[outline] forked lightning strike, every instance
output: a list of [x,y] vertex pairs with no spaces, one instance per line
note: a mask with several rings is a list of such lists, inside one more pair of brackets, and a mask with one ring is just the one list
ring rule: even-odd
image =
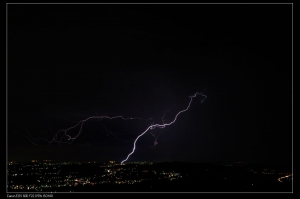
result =
[[[127,161],[129,158],[134,152],[136,148],[136,143],[141,136],[142,136],[150,130],[157,128],[164,128],[171,125],[176,121],[178,116],[189,109],[193,99],[194,98],[198,95],[200,95],[205,98],[201,100],[201,103],[208,97],[202,93],[200,93],[196,92],[194,95],[190,96],[190,100],[186,109],[179,111],[175,116],[174,120],[166,124],[164,118],[166,113],[170,111],[170,110],[166,111],[163,116],[162,119],[162,124],[153,124],[154,122],[152,118],[148,119],[146,119],[135,117],[126,118],[122,116],[116,116],[112,117],[106,116],[92,116],[80,121],[75,125],[67,129],[63,130],[59,130],[55,135],[51,141],[49,141],[43,138],[37,139],[32,138],[29,133],[30,139],[29,137],[24,135],[26,137],[34,144],[35,144],[31,139],[32,139],[36,141],[43,140],[47,141],[49,145],[56,142],[56,143],[61,144],[70,144],[82,133],[82,129],[85,122],[89,120],[96,119],[100,119],[100,123],[102,119],[112,119],[133,120],[137,120],[152,121],[152,123],[148,128],[147,126],[146,130],[139,135],[137,137],[134,141],[132,150],[122,162],[121,160],[121,164]],[[71,130],[76,128],[79,127],[79,131],[76,135],[72,137],[72,136],[66,133]],[[119,139],[115,134],[111,132],[101,123],[104,128],[108,132],[118,139]],[[157,136],[155,139],[154,145],[157,145]]]
[[191,98],[189,103],[186,109],[183,110],[178,112],[175,117],[174,120],[169,123],[164,123],[164,121],[163,120],[163,124],[153,124],[151,125],[142,133],[135,139],[133,148],[132,152],[128,154],[127,158],[122,161],[121,160],[121,164],[128,160],[128,159],[134,152],[136,148],[136,143],[138,139],[151,129],[154,129],[158,127],[159,128],[163,128],[172,124],[175,122],[179,114],[180,114],[188,110],[194,97],[196,97],[198,94],[204,97],[205,97],[205,98],[201,100],[201,104],[207,97],[207,96],[201,93],[196,92],[194,95],[190,96],[190,98]]

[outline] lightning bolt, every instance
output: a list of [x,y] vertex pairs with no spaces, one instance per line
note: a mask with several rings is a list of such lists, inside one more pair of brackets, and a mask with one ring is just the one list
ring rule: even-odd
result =
[[[146,130],[139,135],[137,137],[134,141],[132,150],[127,156],[121,163],[122,164],[128,160],[129,158],[134,152],[136,148],[136,143],[140,137],[141,137],[150,130],[157,128],[164,128],[171,125],[176,122],[178,116],[189,109],[193,99],[194,98],[198,95],[200,95],[205,98],[201,100],[201,103],[208,97],[202,93],[196,92],[194,95],[190,96],[190,100],[187,107],[183,110],[179,111],[175,116],[174,120],[168,123],[165,123],[164,116],[165,118],[166,113],[170,111],[173,107],[169,110],[165,112],[161,120],[162,120],[162,124],[154,124],[154,122],[153,118],[147,119],[140,118],[138,117],[134,117],[126,118],[122,116],[116,116],[112,117],[106,116],[94,116],[88,117],[85,119],[81,120],[75,124],[75,125],[63,130],[59,130],[50,141],[46,139],[42,138],[36,139],[31,136],[28,132],[27,130],[26,130],[29,136],[27,136],[23,134],[22,135],[29,139],[29,141],[36,145],[39,145],[35,143],[31,140],[39,141],[42,140],[46,141],[50,146],[52,143],[65,144],[69,144],[73,143],[74,140],[77,139],[82,132],[83,127],[84,123],[90,120],[94,119],[98,119],[107,132],[111,134],[118,139],[122,141],[125,141],[118,138],[115,133],[113,133],[107,129],[101,121],[101,120],[105,119],[109,119],[111,120],[115,119],[130,120],[135,120],[152,121],[151,125],[146,128]],[[68,131],[79,127],[79,129],[78,133],[74,136],[68,135]],[[157,141],[157,137],[154,144],[158,144]],[[67,139],[67,141],[64,140]]]
[[201,93],[196,92],[194,95],[190,96],[190,101],[186,109],[179,111],[176,115],[174,119],[174,120],[169,123],[164,123],[164,121],[163,119],[165,115],[164,115],[162,119],[163,123],[164,124],[153,124],[151,125],[135,139],[133,148],[131,152],[128,155],[121,163],[122,164],[128,160],[129,158],[134,152],[136,148],[136,143],[140,137],[144,135],[146,133],[151,129],[151,130],[157,128],[164,128],[171,125],[176,121],[178,116],[182,113],[188,110],[189,109],[193,99],[194,98],[198,95],[200,95],[204,97],[205,98],[201,100],[201,104],[207,97],[207,96]]

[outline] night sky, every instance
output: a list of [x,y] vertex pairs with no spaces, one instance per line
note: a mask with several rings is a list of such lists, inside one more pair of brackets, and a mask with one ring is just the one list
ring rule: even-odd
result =
[[[103,124],[111,131],[118,134],[119,138],[130,141],[120,141],[106,131],[98,120],[90,120],[84,124],[82,134],[71,144],[53,144],[49,147],[44,141],[36,141],[40,146],[33,145],[24,135],[51,140],[60,129],[67,129],[83,119],[96,115],[153,118],[155,123],[160,123],[164,112],[170,109],[165,118],[169,121],[173,120],[176,113],[186,108],[192,95],[196,92],[203,92],[208,98],[201,104],[202,97],[198,96],[194,99],[189,110],[181,114],[173,125],[165,128],[150,131],[138,140],[137,149],[128,161],[182,161],[205,162],[226,162],[243,161],[252,163],[292,165],[292,4],[238,5],[207,5],[203,4],[165,5],[94,4],[90,5],[60,4],[55,5],[43,4],[9,4],[7,16],[8,57],[7,74],[7,148],[8,160],[22,160],[40,159],[88,161],[109,160],[122,161],[132,151],[133,140],[150,125],[151,121],[102,120]],[[153,134],[159,136],[155,146]]]

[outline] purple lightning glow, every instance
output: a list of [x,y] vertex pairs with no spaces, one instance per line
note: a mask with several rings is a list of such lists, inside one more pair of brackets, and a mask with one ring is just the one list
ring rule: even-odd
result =
[[[133,154],[136,148],[136,143],[138,139],[151,129],[159,128],[163,128],[167,126],[169,126],[175,122],[179,114],[180,114],[188,110],[194,97],[198,96],[196,95],[200,95],[206,98],[202,99],[201,104],[207,97],[207,96],[201,93],[196,92],[194,95],[190,96],[190,101],[186,109],[183,110],[178,112],[175,117],[174,120],[169,123],[164,123],[164,121],[163,119],[165,115],[164,115],[162,119],[163,123],[164,124],[153,124],[151,125],[142,133],[135,139],[133,149],[128,155],[127,158],[122,161],[121,160],[121,164],[127,161],[129,157]],[[157,142],[156,143],[157,145]]]
[[[106,131],[111,134],[116,138],[122,141],[124,141],[116,136],[116,134],[108,130],[101,121],[103,119],[107,119],[114,120],[112,119],[133,120],[137,120],[152,121],[151,125],[150,126],[146,128],[146,130],[139,135],[137,137],[134,141],[133,149],[121,163],[122,164],[128,160],[129,158],[134,152],[136,148],[136,143],[141,136],[142,136],[150,130],[157,128],[164,128],[171,125],[176,121],[178,116],[189,109],[193,99],[194,98],[198,95],[200,95],[205,98],[201,100],[201,103],[208,97],[202,93],[200,93],[196,92],[194,95],[190,96],[190,100],[188,105],[186,109],[179,111],[175,116],[174,120],[168,123],[165,123],[164,116],[165,118],[167,112],[171,111],[173,107],[169,110],[165,112],[162,118],[161,117],[162,124],[154,124],[154,120],[152,118],[148,119],[138,118],[140,117],[134,117],[126,118],[122,116],[116,116],[112,117],[106,116],[92,116],[82,120],[76,123],[75,125],[64,130],[59,130],[55,135],[50,141],[46,139],[42,138],[36,139],[31,136],[28,132],[27,130],[26,130],[29,136],[29,137],[23,134],[22,135],[28,138],[30,142],[31,142],[36,145],[39,145],[32,141],[33,140],[38,141],[42,140],[46,141],[50,146],[52,143],[65,144],[69,144],[73,143],[74,140],[77,139],[82,132],[82,130],[84,123],[90,120],[94,119],[98,119]],[[78,133],[74,136],[68,135],[68,131],[79,127],[79,129]],[[159,135],[156,138],[155,134],[151,134],[155,139],[154,145],[158,144],[157,140]]]

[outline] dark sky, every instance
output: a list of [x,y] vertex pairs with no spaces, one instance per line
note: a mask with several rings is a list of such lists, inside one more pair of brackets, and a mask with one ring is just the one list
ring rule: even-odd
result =
[[[201,104],[201,96],[195,98],[189,110],[179,116],[176,123],[164,129],[155,129],[139,139],[136,152],[130,157],[129,161],[183,161],[216,162],[246,161],[252,163],[277,164],[291,164],[292,158],[292,4],[238,5],[206,5],[202,4],[166,5],[111,5],[99,4],[85,5],[63,4],[57,5],[42,4],[36,5],[8,4],[8,64],[7,69],[8,109],[8,160],[48,159],[63,160],[115,160],[119,162],[124,159],[132,149],[133,141],[126,142],[118,140],[106,131],[98,120],[91,120],[83,125],[83,133],[71,144],[46,146],[44,141],[36,141],[40,146],[33,145],[24,135],[51,140],[60,129],[66,129],[89,116],[100,115],[151,118],[158,124],[165,111],[174,106],[164,119],[173,120],[176,113],[186,107],[192,94],[204,91],[208,98]],[[121,138],[126,140],[133,139],[150,125],[151,121],[138,121],[102,120],[103,124]],[[154,146],[154,138],[152,134],[159,135],[158,144]]]

